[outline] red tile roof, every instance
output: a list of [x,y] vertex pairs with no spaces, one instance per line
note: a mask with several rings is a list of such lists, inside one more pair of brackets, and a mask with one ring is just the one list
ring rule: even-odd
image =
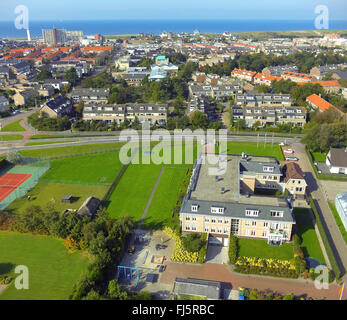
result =
[[[315,84],[319,84],[324,87],[339,87],[341,86],[339,82],[336,80],[331,80],[327,81],[313,81],[310,83]],[[299,82],[296,84],[301,85],[307,84],[307,82]]]
[[318,108],[323,111],[325,111],[329,109],[334,107],[333,105],[328,102],[317,95],[316,94],[312,94],[306,99]]

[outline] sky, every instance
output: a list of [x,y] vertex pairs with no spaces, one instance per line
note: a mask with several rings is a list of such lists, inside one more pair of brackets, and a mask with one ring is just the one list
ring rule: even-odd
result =
[[16,18],[14,11],[17,5],[26,5],[29,10],[29,20],[83,20],[134,19],[252,19],[295,20],[306,20],[313,19],[317,16],[314,11],[317,5],[325,5],[328,7],[331,20],[347,20],[347,0],[341,0],[229,0],[110,0],[0,0],[0,21],[9,21]]

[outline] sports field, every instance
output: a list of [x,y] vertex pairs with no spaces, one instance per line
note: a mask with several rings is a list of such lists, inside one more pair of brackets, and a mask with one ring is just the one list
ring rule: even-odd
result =
[[17,290],[14,285],[14,281],[0,296],[0,300],[64,300],[69,298],[69,295],[72,291],[74,283],[81,277],[82,273],[86,270],[89,263],[88,259],[77,252],[72,254],[67,251],[62,240],[58,240],[51,237],[26,234],[21,234],[9,232],[0,232],[0,275],[7,275],[15,277],[14,270],[15,266],[20,265],[24,265],[28,267],[29,271],[29,290]]
[[32,176],[31,174],[10,173],[5,173],[4,175],[0,176],[0,201],[4,200],[7,196],[11,194],[17,188]]
[[50,170],[46,172],[46,174],[41,177],[41,181],[50,181],[60,183],[74,183],[107,184],[111,184],[114,180],[123,165],[119,159],[119,154],[118,150],[113,152],[109,152],[77,156],[51,160],[51,166]]

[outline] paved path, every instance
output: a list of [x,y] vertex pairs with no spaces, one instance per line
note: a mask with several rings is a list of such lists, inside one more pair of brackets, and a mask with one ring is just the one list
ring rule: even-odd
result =
[[312,167],[305,151],[305,146],[300,143],[295,143],[293,146],[300,160],[300,165],[305,174],[305,178],[308,184],[308,192],[310,192],[315,203],[327,236],[329,242],[331,246],[336,260],[344,280],[346,283],[347,279],[346,271],[347,269],[347,247],[334,218],[328,204],[328,200],[320,181],[316,178]]
[[248,275],[238,274],[231,271],[229,266],[225,265],[208,263],[201,265],[167,262],[167,266],[165,271],[160,278],[160,283],[167,284],[173,283],[176,277],[201,279],[222,282],[228,285],[231,285],[232,289],[238,289],[238,287],[253,288],[263,291],[272,290],[270,291],[285,294],[293,294],[297,296],[304,296],[311,297],[315,299],[322,299],[337,300],[340,287],[336,284],[330,284],[328,290],[320,290],[316,289],[313,282],[309,280],[295,279],[282,279],[270,277],[264,277]]

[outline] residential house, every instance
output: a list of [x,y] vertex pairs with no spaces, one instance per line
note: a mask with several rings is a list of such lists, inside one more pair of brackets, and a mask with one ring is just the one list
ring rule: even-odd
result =
[[30,102],[32,102],[38,94],[35,90],[31,89],[26,89],[13,95],[13,97],[12,97],[16,106],[23,106]]
[[40,114],[44,114],[51,118],[57,118],[57,117],[61,118],[66,115],[69,116],[72,114],[72,106],[69,100],[64,97],[60,94],[58,97],[48,100],[42,105],[39,111]]
[[[317,84],[321,85],[326,93],[338,93],[341,88],[341,87],[340,83],[336,80],[330,80],[328,81],[312,81],[311,84]],[[307,83],[305,82],[298,82],[297,84],[299,85],[303,85]]]
[[347,148],[345,149],[341,149],[331,148],[326,157],[326,165],[328,166],[329,170],[332,174],[347,174]]
[[9,100],[4,96],[0,96],[0,113],[1,113],[5,112],[9,110]]
[[45,97],[49,97],[53,95],[54,95],[55,91],[53,86],[45,84],[39,84],[34,86],[34,90],[36,90],[37,91],[39,96]]
[[332,76],[332,78],[336,80],[345,79],[347,78],[347,71],[341,71],[334,73]]
[[304,174],[302,170],[298,164],[293,162],[288,162],[284,167],[284,177],[285,187],[294,198],[302,197],[306,194],[306,190],[307,184],[305,180]]

